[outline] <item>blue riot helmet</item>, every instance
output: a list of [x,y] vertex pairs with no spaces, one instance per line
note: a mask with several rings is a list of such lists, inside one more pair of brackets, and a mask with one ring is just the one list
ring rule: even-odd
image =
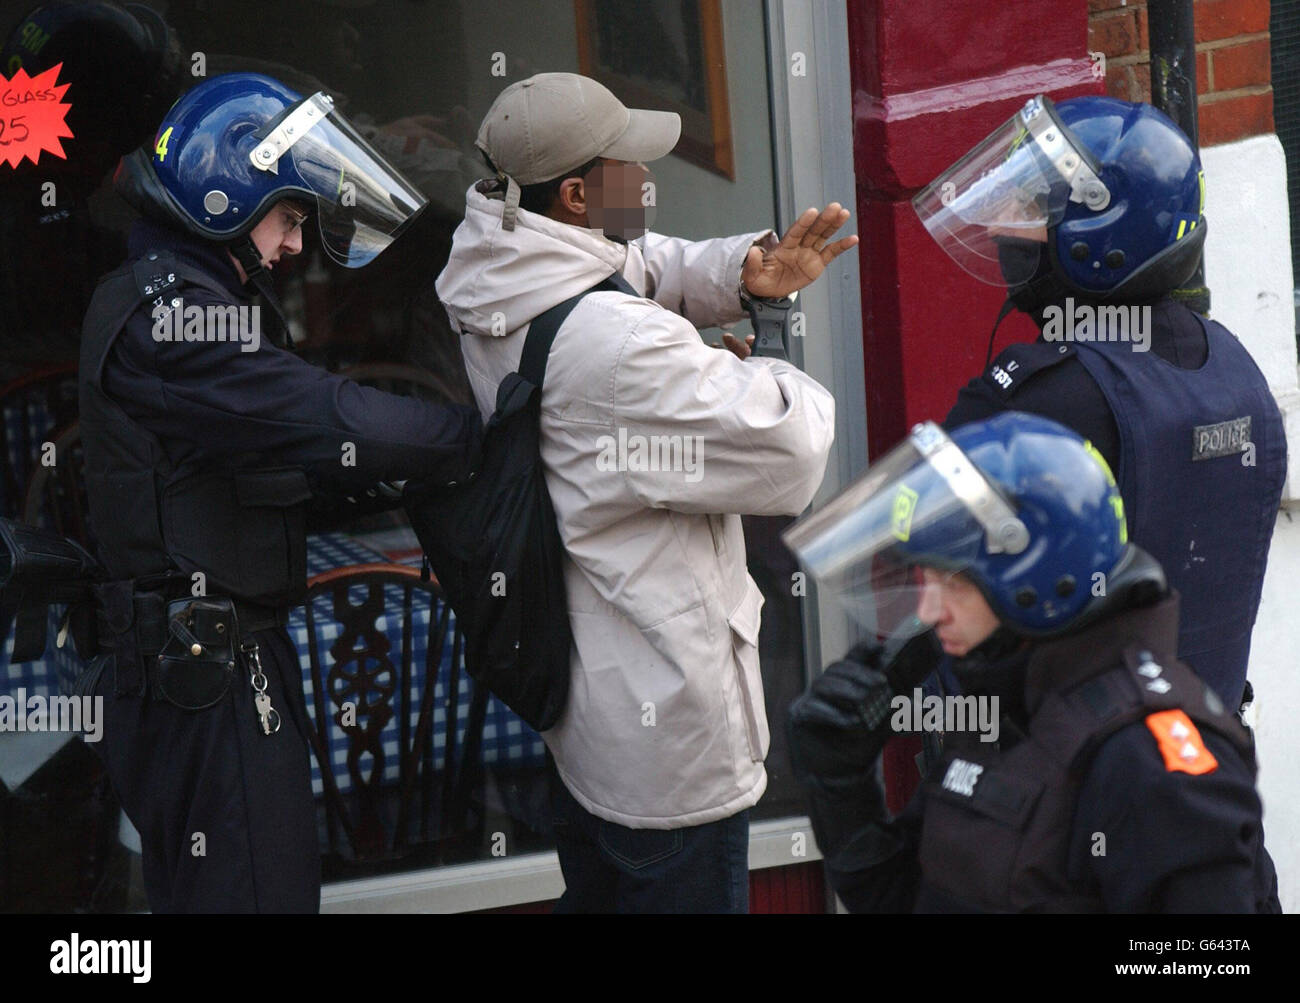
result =
[[921,568],[964,574],[977,585],[1004,626],[1025,637],[1044,637],[1068,633],[1118,605],[1134,602],[1137,589],[1152,598],[1165,592],[1163,571],[1147,554],[1128,542],[1122,499],[1106,462],[1090,444],[1057,422],[1029,413],[1009,412],[956,429],[950,436],[934,423],[917,424],[910,436],[828,504],[787,529],[784,539],[818,585],[818,593],[842,600],[864,627],[892,636],[918,612]]
[[250,277],[261,271],[260,256],[248,234],[276,202],[289,197],[301,200],[316,208],[322,246],[337,263],[353,268],[363,267],[384,250],[423,208],[427,200],[353,129],[324,91],[305,98],[270,77],[252,73],[233,73],[213,77],[184,94],[166,114],[152,144],[124,157],[115,180],[118,191],[145,216],[229,247]]
[[1194,273],[1205,240],[1204,185],[1199,156],[1186,136],[1168,117],[1150,105],[1103,97],[1073,98],[1056,105],[1042,96],[1031,99],[1018,113],[918,194],[912,203],[928,232],[963,269],[985,282],[1006,286],[1013,302],[1028,313],[1071,295],[1088,301],[1139,302],[1153,300],[1184,284]]

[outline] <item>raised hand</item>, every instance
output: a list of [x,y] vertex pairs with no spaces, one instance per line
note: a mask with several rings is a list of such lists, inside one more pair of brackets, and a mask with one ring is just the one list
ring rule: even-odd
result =
[[745,287],[752,296],[764,298],[781,298],[808,285],[817,279],[832,260],[859,242],[855,234],[832,242],[830,238],[849,220],[850,212],[834,201],[820,212],[815,207],[807,209],[789,229],[775,248],[767,252],[755,245],[748,253],[742,271],[742,279]]

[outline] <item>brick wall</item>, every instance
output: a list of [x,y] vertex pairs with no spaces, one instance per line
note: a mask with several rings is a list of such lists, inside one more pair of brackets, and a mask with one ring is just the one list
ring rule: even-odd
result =
[[[1200,145],[1209,146],[1274,131],[1272,89],[1270,83],[1269,0],[1194,0]],[[1127,100],[1150,101],[1151,73],[1146,0],[1089,0],[1088,51],[1105,53],[1107,93]]]

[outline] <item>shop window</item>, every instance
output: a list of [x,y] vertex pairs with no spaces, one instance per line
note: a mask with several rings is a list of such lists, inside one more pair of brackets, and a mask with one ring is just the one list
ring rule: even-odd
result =
[[[477,126],[497,92],[511,82],[544,70],[584,71],[603,79],[627,104],[677,109],[685,121],[682,150],[653,165],[659,190],[656,231],[698,239],[776,226],[766,31],[760,8],[744,0],[634,3],[611,0],[508,0],[486,4],[447,0],[386,0],[337,4],[306,0],[198,0],[183,3],[154,0],[148,4],[176,35],[171,56],[181,90],[220,72],[252,69],[278,78],[302,94],[325,89],[360,129],[429,199],[429,207],[399,240],[370,266],[353,272],[331,265],[308,225],[303,253],[275,268],[274,277],[299,353],[317,365],[350,372],[377,386],[438,401],[468,403],[471,399],[458,342],[434,290],[471,184],[488,173],[473,144]],[[137,98],[138,79],[92,45],[84,55],[103,86],[93,95],[86,75],[74,76],[65,163],[45,155],[38,164],[0,165],[0,229],[5,251],[0,273],[0,384],[76,362],[81,316],[98,277],[121,263],[132,214],[110,189],[117,144],[137,123],[113,121],[97,134],[93,121],[107,122],[95,102],[121,104]],[[540,744],[517,718],[488,708],[470,800],[482,814],[475,839],[389,858],[371,867],[348,865],[345,876],[495,856],[504,832],[509,854],[550,847]],[[745,519],[750,570],[766,597],[760,644],[772,743],[768,791],[755,812],[757,819],[803,814],[804,801],[791,779],[784,744],[784,710],[805,684],[802,611],[790,585],[796,567],[778,537],[788,519]],[[418,565],[418,546],[403,517],[389,513],[361,520],[320,520],[317,571],[371,559]],[[20,33],[34,0],[0,2],[0,30]],[[40,663],[12,667],[4,656],[7,687],[33,680]],[[60,188],[56,206],[40,205],[41,185],[53,178]],[[42,684],[55,693],[67,669],[50,665]],[[18,515],[25,485],[18,486],[4,514]],[[96,901],[123,908],[128,900],[100,892]],[[35,438],[60,433],[52,414]],[[131,884],[118,859],[111,881]],[[77,783],[107,797],[98,778]],[[44,907],[86,907],[87,898]]]

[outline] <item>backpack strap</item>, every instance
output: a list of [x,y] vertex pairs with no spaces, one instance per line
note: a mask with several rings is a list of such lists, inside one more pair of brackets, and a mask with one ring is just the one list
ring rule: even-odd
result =
[[632,296],[640,296],[617,271],[592,287],[552,307],[532,320],[526,338],[518,371],[520,377],[535,388],[540,389],[543,385],[550,349],[561,325],[568,315],[581,299],[591,292],[611,290],[622,292]]

